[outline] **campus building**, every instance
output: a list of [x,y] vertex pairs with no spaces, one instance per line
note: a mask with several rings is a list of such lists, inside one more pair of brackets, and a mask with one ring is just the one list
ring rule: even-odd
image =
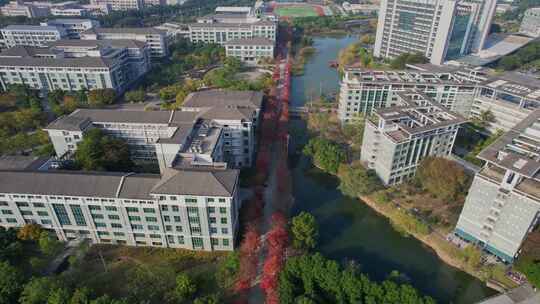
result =
[[540,7],[536,7],[534,8],[530,8],[525,11],[520,28],[520,33],[526,34],[531,37],[540,37]]
[[8,49],[0,53],[0,84],[5,91],[10,84],[23,84],[36,90],[47,91],[58,89],[66,91],[72,91],[110,88],[121,94],[131,85],[146,73],[150,69],[149,52],[148,48],[144,43],[128,40],[103,41],[62,40],[50,42],[49,47],[43,48],[19,46]]
[[56,19],[50,20],[40,24],[43,26],[53,26],[57,27],[62,28],[67,32],[67,37],[70,39],[80,39],[80,33],[90,29],[95,28],[101,26],[97,20],[89,19],[72,19],[74,18],[69,19],[65,18],[66,19]]
[[143,0],[91,0],[90,3],[92,5],[99,5],[104,6],[102,5],[110,6],[113,11],[135,10],[139,10],[143,8],[144,3]]
[[123,40],[127,39],[139,41],[143,42],[149,45],[151,57],[165,57],[168,53],[168,44],[167,33],[168,32],[149,27],[143,28],[103,28],[99,27],[90,29],[81,33],[80,36],[82,40],[115,40],[119,39]]
[[182,109],[184,111],[195,111],[201,113],[201,118],[209,120],[224,130],[224,134],[223,153],[225,161],[231,166],[236,167],[247,167],[252,166],[254,162],[257,142],[256,135],[258,131],[260,113],[262,109],[263,97],[263,92],[247,91],[213,90],[206,90],[189,94],[185,100]]
[[383,0],[380,4],[374,54],[377,57],[392,58],[404,53],[419,53],[429,58],[431,63],[439,65],[448,60],[457,58],[464,55],[482,50],[489,32],[496,6],[496,0],[471,1],[447,0]]
[[62,39],[68,39],[68,33],[64,28],[56,26],[52,26],[14,25],[10,25],[1,29],[0,32],[3,38],[3,43],[7,48],[21,45],[24,46],[45,46],[49,42]]
[[418,165],[423,159],[429,156],[446,157],[450,156],[457,133],[460,125],[465,122],[464,118],[457,114],[450,112],[443,106],[422,93],[413,91],[403,91],[396,94],[396,104],[387,108],[380,108],[373,111],[373,116],[366,120],[361,152],[361,160],[369,169],[373,169],[385,185],[391,185],[398,184],[414,176]]
[[374,109],[388,107],[395,105],[398,99],[397,93],[402,91],[413,90],[423,93],[445,107],[464,116],[468,116],[475,93],[475,82],[456,76],[453,72],[440,69],[429,71],[412,70],[380,71],[350,67],[344,69],[344,75],[340,84],[338,116],[342,122],[347,122],[353,119],[358,115],[370,114]]
[[274,47],[275,43],[269,39],[263,38],[252,38],[250,39],[238,39],[230,40],[224,43],[225,48],[227,57],[232,57],[236,58],[245,63],[251,65],[255,65],[259,62],[264,59],[274,59]]
[[256,133],[262,101],[262,93],[248,91],[244,92],[236,91],[210,90],[189,94],[182,109],[173,111],[140,111],[79,109],[67,116],[61,117],[54,121],[46,128],[58,158],[71,158],[79,143],[90,129],[97,128],[102,130],[107,134],[126,140],[130,148],[130,154],[135,161],[146,162],[157,162],[162,171],[166,168],[175,167],[219,167],[223,166],[238,167],[251,166],[254,158],[256,143]]
[[9,16],[13,17],[22,16],[29,18],[46,17],[49,13],[48,7],[44,7],[31,2],[24,2],[21,0],[11,1],[0,8],[0,11],[3,16]]
[[55,234],[61,241],[78,240],[87,240],[94,243],[180,248],[205,251],[222,250],[233,251],[238,229],[238,214],[240,206],[238,176],[238,170],[212,168],[212,170],[200,169],[169,169],[161,175],[125,173],[96,172],[0,170],[0,226],[8,228],[19,227],[29,223],[36,223]]
[[478,245],[507,262],[511,262],[519,255],[521,245],[527,236],[537,225],[540,217],[540,110],[537,109],[483,151],[477,157],[486,162],[481,171],[476,174],[468,194],[454,233],[462,238]]

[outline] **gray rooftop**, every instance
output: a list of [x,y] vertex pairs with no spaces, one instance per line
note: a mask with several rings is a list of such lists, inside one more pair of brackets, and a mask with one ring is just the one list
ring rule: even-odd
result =
[[89,29],[83,32],[83,34],[101,34],[99,33],[108,34],[136,34],[140,35],[153,34],[166,34],[166,31],[161,30],[151,27],[145,27],[137,28],[133,27],[129,28],[128,27],[122,28],[104,28],[101,27]]
[[222,170],[183,170],[169,169],[168,178],[164,178],[153,188],[152,193],[159,194],[174,194],[181,193],[187,195],[193,195],[202,196],[207,195],[228,197],[232,196],[238,183],[239,171],[230,169]]
[[9,25],[1,29],[3,30],[16,31],[59,31],[59,29],[55,26],[50,26],[30,25]]
[[35,195],[49,195],[95,197],[117,197],[131,199],[151,199],[150,193],[161,194],[218,196],[230,197],[234,192],[238,182],[239,170],[218,169],[210,170],[180,170],[170,169],[167,176],[163,178],[159,175],[143,174],[134,174],[103,172],[57,171],[34,171],[0,170],[0,193],[15,193]]
[[3,49],[0,53],[0,57],[33,57],[41,55],[55,55],[50,49],[45,47],[41,47],[27,46],[18,45],[7,49]]
[[252,91],[236,91],[216,89],[217,90],[209,90],[196,92],[192,93],[187,96],[183,105],[185,107],[194,107],[192,108],[201,107],[232,106],[258,108],[262,107],[263,94],[262,92]]
[[109,68],[115,66],[115,61],[111,59],[96,57],[61,58],[44,58],[26,57],[22,58],[10,57],[0,57],[0,66],[19,67],[60,67],[83,68]]
[[36,170],[40,168],[49,158],[42,158],[34,156],[14,155],[4,155],[0,157],[0,170]]
[[188,123],[193,124],[198,119],[199,113],[195,112],[179,111],[141,111],[109,109],[78,109],[67,117],[87,118],[94,122],[132,123],[165,124],[183,124]]
[[129,39],[117,39],[111,40],[107,39],[103,40],[91,40],[69,39],[61,39],[63,40],[58,40],[47,43],[48,47],[94,47],[109,46],[113,48],[144,48],[146,44],[140,41]]
[[250,45],[257,46],[262,45],[266,46],[270,45],[274,45],[273,41],[269,39],[260,37],[253,37],[255,38],[243,39],[236,39],[230,40],[224,43],[224,45]]
[[477,303],[478,304],[536,304],[540,303],[540,293],[532,288],[530,284],[525,284],[520,286],[502,294],[494,296]]
[[56,119],[47,126],[46,129],[53,130],[79,131],[83,130],[92,122],[87,117],[67,116],[63,116]]

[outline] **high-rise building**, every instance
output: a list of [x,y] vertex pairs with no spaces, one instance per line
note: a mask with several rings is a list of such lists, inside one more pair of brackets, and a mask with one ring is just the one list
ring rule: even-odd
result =
[[449,59],[453,59],[472,52],[477,52],[483,49],[486,38],[489,33],[492,20],[495,13],[496,0],[469,0],[382,0],[380,5],[374,55],[378,57],[391,58],[404,53],[419,53],[429,58],[430,62],[438,65]]
[[144,4],[143,0],[92,0],[89,2],[93,5],[106,5],[110,6],[112,10],[138,10],[142,9]]
[[456,234],[462,238],[478,245],[507,262],[512,262],[518,255],[523,241],[536,225],[540,218],[540,110],[536,110],[478,155],[486,163],[481,171],[476,174],[466,200],[455,230]]
[[530,8],[525,11],[520,28],[520,33],[522,33],[532,37],[540,37],[540,7],[536,7],[534,8]]
[[430,156],[447,157],[451,155],[454,142],[460,125],[465,122],[464,118],[457,114],[450,112],[440,104],[435,102],[429,97],[422,93],[411,91],[403,91],[396,94],[396,105],[375,110],[370,118],[366,120],[361,152],[361,161],[369,168],[374,170],[385,185],[398,184],[414,176],[418,165],[422,159]]

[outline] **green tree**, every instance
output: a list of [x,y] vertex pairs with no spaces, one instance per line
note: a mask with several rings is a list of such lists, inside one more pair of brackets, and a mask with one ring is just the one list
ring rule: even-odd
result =
[[212,295],[196,298],[193,302],[193,304],[216,304],[220,303],[220,299],[219,295],[215,294],[212,294]]
[[39,224],[35,224],[31,223],[32,224],[27,224],[21,228],[19,230],[17,233],[17,237],[22,240],[31,240],[38,241],[40,237],[43,230]]
[[365,169],[361,164],[355,163],[349,165],[344,164],[339,167],[338,174],[340,182],[339,189],[346,195],[352,197],[356,197],[369,194],[381,189],[382,185],[374,170]]
[[523,273],[527,278],[529,282],[537,288],[540,288],[540,260],[536,260],[529,258],[520,258],[517,262],[515,267],[519,271]]
[[443,200],[448,201],[455,199],[467,191],[469,179],[461,166],[454,162],[444,158],[438,157],[427,157],[421,161],[417,169],[416,178],[420,185],[431,194]]
[[239,256],[237,252],[230,252],[227,256],[218,266],[218,270],[216,274],[216,280],[218,284],[221,288],[225,290],[230,288],[235,283],[236,279],[240,266],[240,261]]
[[59,283],[55,278],[51,277],[34,277],[26,284],[25,284],[19,300],[21,304],[45,304],[48,298],[51,291],[55,289],[59,288]]
[[15,303],[23,287],[23,283],[24,279],[22,273],[16,268],[12,266],[6,262],[0,262],[0,304],[8,304]]
[[115,100],[116,98],[116,91],[112,89],[94,89],[89,91],[87,95],[87,99],[89,107],[97,108],[112,104]]
[[340,164],[346,160],[345,154],[342,148],[338,145],[324,138],[318,137],[309,140],[308,144],[304,147],[303,152],[306,155],[312,157],[314,164],[323,170],[330,173],[335,174],[337,173]]
[[394,58],[390,63],[391,68],[396,69],[403,69],[405,68],[407,64],[412,64],[427,63],[428,59],[423,55],[419,53],[404,53]]
[[312,214],[303,211],[292,219],[292,223],[291,230],[293,237],[293,246],[298,249],[305,250],[310,250],[315,248],[317,244],[319,233],[318,225],[315,218]]
[[51,291],[47,299],[47,304],[69,304],[70,298],[71,298],[71,294],[69,290],[65,288],[58,288]]
[[38,243],[40,249],[44,254],[48,256],[52,256],[56,254],[60,251],[62,247],[62,243],[55,238],[55,237],[50,235],[47,231],[42,231],[40,235]]
[[179,301],[185,301],[191,299],[197,290],[197,287],[190,277],[186,274],[180,273],[182,274],[177,275],[176,278],[176,285],[174,290],[174,294],[175,298]]
[[144,102],[145,100],[146,94],[144,90],[142,89],[136,89],[138,90],[130,91],[125,93],[125,100],[129,102],[135,103]]
[[75,161],[78,166],[85,170],[116,171],[120,171],[129,172],[133,167],[133,163],[130,158],[129,152],[129,148],[123,140],[110,137],[106,135],[99,129],[92,129],[86,133],[83,139],[79,144],[78,148],[75,153]]
[[18,240],[17,235],[17,231],[12,228],[7,229],[3,227],[0,227],[0,261],[12,261],[19,257],[22,253],[23,248],[22,247],[22,243]]
[[364,117],[358,117],[357,119],[353,119],[350,123],[344,124],[341,126],[344,137],[355,146],[359,147],[362,143],[365,126],[365,121]]
[[[90,300],[90,304],[123,304],[134,303],[132,302],[128,302],[127,300],[123,299],[114,299],[107,295],[105,295],[91,301]],[[148,303],[146,302],[139,302],[142,303]]]
[[75,290],[70,299],[69,304],[89,304],[90,302],[91,294],[92,294],[89,288],[87,287],[83,287]]

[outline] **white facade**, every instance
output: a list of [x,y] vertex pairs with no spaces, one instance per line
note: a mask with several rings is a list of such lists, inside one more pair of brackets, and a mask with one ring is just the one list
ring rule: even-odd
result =
[[[233,170],[194,171],[184,170],[171,170],[167,176],[130,174],[63,172],[18,172],[0,171],[0,179],[2,186],[0,192],[0,226],[8,228],[13,227],[20,227],[28,223],[36,223],[55,234],[61,240],[85,239],[95,243],[164,247],[211,251],[216,250],[233,251],[238,227],[238,214],[241,203],[238,196],[238,172]],[[18,186],[17,183],[23,183],[24,188]]]
[[429,58],[431,63],[439,65],[449,59],[453,59],[472,52],[477,52],[483,49],[486,38],[489,32],[497,1],[492,0],[476,1],[432,0],[415,0],[411,1],[399,0],[382,0],[379,13],[374,55],[378,57],[392,58],[404,53],[419,53]]
[[55,19],[40,24],[43,26],[53,26],[65,29],[66,33],[67,31],[68,38],[73,39],[79,39],[81,33],[87,30],[100,26],[99,22],[95,20],[89,19]]
[[127,39],[145,42],[150,47],[150,53],[152,57],[165,57],[168,53],[168,45],[167,32],[153,28],[94,28],[80,34],[82,40],[116,40],[120,39],[122,40]]
[[361,160],[369,169],[373,169],[385,185],[391,185],[398,184],[414,176],[418,165],[423,159],[429,156],[446,157],[451,155],[453,145],[460,125],[466,121],[460,116],[450,112],[423,94],[410,91],[398,93],[397,105],[384,109],[379,109],[374,112],[375,118],[366,120],[361,152]]
[[41,26],[19,25],[10,25],[0,30],[3,37],[4,43],[7,47],[12,47],[20,45],[27,46],[45,46],[46,43],[69,37],[66,30],[60,27],[54,26]]
[[20,1],[12,1],[0,8],[1,14],[4,16],[24,16],[28,18],[32,18],[45,17],[50,13],[48,7],[45,7],[26,2]]
[[540,110],[537,110],[480,153],[479,158],[487,162],[484,168],[476,174],[458,221],[455,231],[457,235],[466,240],[476,244],[507,262],[512,262],[519,254],[522,243],[530,232],[537,226],[540,218],[540,158],[538,153],[540,145]]
[[520,33],[522,33],[532,37],[540,37],[540,6],[535,8],[530,8],[525,12],[520,28]]
[[260,38],[255,38],[253,39],[246,39],[232,40],[225,43],[226,56],[236,58],[245,63],[251,65],[256,65],[260,60],[265,59],[274,59],[274,44],[271,40]]
[[112,10],[139,10],[143,8],[143,4],[144,4],[142,0],[92,0],[89,2],[93,5],[106,5],[110,6]]

